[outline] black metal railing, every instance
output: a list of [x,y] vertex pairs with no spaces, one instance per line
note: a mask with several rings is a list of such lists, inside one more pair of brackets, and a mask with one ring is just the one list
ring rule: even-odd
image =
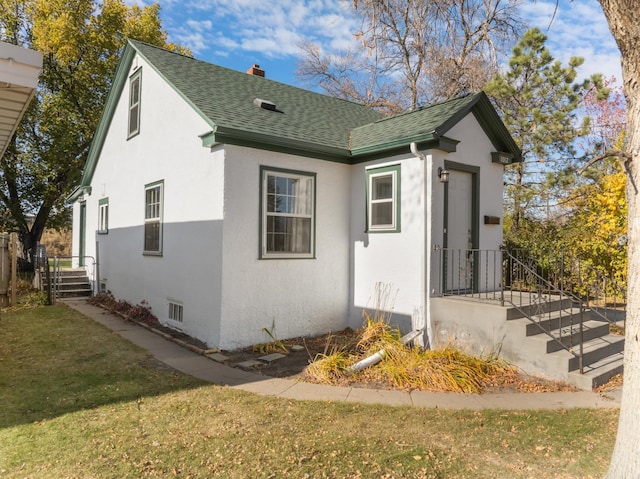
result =
[[521,250],[435,249],[432,263],[436,269],[432,279],[434,284],[433,293],[440,296],[463,296],[470,299],[497,301],[503,306],[507,304],[517,310],[562,348],[568,351],[577,358],[580,371],[583,371],[583,350],[585,313],[591,311],[602,320],[624,328],[626,313],[626,290],[621,285],[594,268],[575,258],[570,257],[561,251],[545,256],[532,257]]
[[565,288],[564,283],[555,284],[539,273],[531,262],[526,263],[514,256],[508,251],[503,251],[503,267],[505,282],[501,290],[502,304],[507,303],[536,325],[561,348],[566,350],[577,358],[580,374],[584,371],[583,364],[584,327],[586,306],[583,300]]
[[626,315],[627,293],[626,288],[613,278],[613,273],[606,274],[582,260],[567,254],[562,250],[551,252],[538,253],[534,256],[523,250],[508,250],[508,254],[527,264],[539,274],[556,287],[569,292],[575,296],[580,297],[586,306],[597,316],[601,319],[624,329],[626,325]]

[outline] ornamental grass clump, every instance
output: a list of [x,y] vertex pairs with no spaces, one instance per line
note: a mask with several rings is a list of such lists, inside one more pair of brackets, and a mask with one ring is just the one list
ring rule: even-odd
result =
[[[365,316],[367,320],[366,324],[358,333],[357,339],[351,350],[336,350],[318,356],[305,372],[306,379],[315,382],[334,384],[357,383],[372,383],[407,390],[442,391],[472,393],[480,393],[490,377],[511,371],[511,367],[493,355],[480,358],[462,352],[451,343],[435,349],[427,350],[402,344],[399,330],[390,326],[386,321]],[[352,373],[351,366],[375,354],[379,354],[383,358],[377,365]]]

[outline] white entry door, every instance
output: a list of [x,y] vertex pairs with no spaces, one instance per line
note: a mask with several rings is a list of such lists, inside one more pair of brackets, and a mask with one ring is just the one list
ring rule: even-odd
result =
[[446,247],[445,268],[445,290],[453,292],[460,291],[468,291],[473,288],[474,271],[473,264],[475,254],[471,251],[474,247],[474,240],[473,201],[475,189],[474,184],[474,173],[466,171],[451,169],[447,187],[444,243]]

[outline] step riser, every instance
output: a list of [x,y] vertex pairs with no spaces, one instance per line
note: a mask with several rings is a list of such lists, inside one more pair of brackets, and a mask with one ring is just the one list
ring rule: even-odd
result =
[[532,304],[524,306],[520,306],[519,309],[515,307],[510,307],[507,312],[507,320],[518,319],[530,316],[544,314],[565,309],[571,309],[574,305],[572,301],[568,299],[563,300],[555,300],[546,302],[542,302],[542,304]]
[[[584,353],[583,358],[583,366],[585,367],[615,354],[622,353],[624,350],[624,339],[611,343],[607,343],[602,347],[595,350]],[[574,357],[569,360],[569,371],[575,371],[579,370],[579,358]]]
[[601,373],[593,374],[586,374],[582,375],[576,372],[570,372],[568,382],[571,384],[584,390],[588,390],[593,389],[604,384],[617,374],[623,374],[624,368],[620,361],[618,361],[619,364],[606,368]]
[[561,316],[563,317],[554,317],[545,319],[528,324],[526,328],[526,336],[533,336],[539,334],[544,334],[545,331],[550,332],[558,329],[561,327],[566,327],[575,324],[579,324],[580,320],[580,313],[566,313]]
[[84,281],[79,281],[81,282],[71,283],[58,283],[56,286],[57,289],[91,289],[91,283]]
[[62,291],[64,292],[59,291],[57,295],[57,297],[62,298],[83,297],[88,297],[92,296],[91,291],[83,290],[81,291]]
[[[561,342],[550,339],[547,343],[547,353],[551,353],[563,349],[562,344],[568,348],[573,347],[578,347],[580,343],[580,331],[575,331],[571,334],[568,333],[557,339]],[[610,333],[608,324],[603,324],[600,326],[583,330],[583,341],[587,341],[605,336]]]
[[57,276],[52,274],[52,287],[55,283],[56,293],[59,298],[81,297],[90,297],[92,294],[92,287],[88,277],[84,270],[59,270]]

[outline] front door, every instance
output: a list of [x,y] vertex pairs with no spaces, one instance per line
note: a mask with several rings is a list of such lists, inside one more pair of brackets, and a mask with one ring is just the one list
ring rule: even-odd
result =
[[477,255],[473,250],[477,248],[478,240],[477,200],[478,190],[478,169],[448,162],[445,166],[449,171],[449,182],[445,184],[444,245],[446,253],[444,259],[444,291],[454,292],[472,292],[475,288],[477,272],[473,265]]

